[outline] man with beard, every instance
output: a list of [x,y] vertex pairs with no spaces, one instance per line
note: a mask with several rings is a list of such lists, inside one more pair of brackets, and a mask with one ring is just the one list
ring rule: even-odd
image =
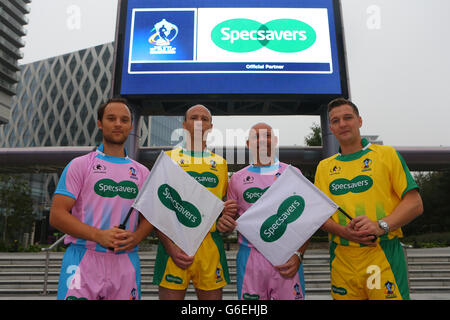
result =
[[[158,231],[160,241],[157,254],[153,283],[159,285],[159,295],[161,300],[183,300],[191,279],[195,288],[198,300],[222,300],[222,289],[229,281],[228,267],[222,239],[214,224],[194,256],[190,257],[177,246],[166,236],[162,232]],[[215,195],[222,200],[225,197],[228,183],[228,172],[226,160],[206,149],[206,138],[213,126],[211,113],[204,105],[196,105],[187,110],[183,124],[186,137],[184,147],[169,151],[168,155],[184,170]],[[226,201],[224,212],[236,212],[237,208],[235,201]]]
[[116,98],[110,100],[99,108],[97,125],[103,134],[103,141],[96,151],[74,159],[67,165],[60,178],[54,197],[50,213],[50,224],[68,235],[64,242],[69,245],[63,259],[58,289],[58,300],[90,299],[95,300],[106,299],[117,300],[140,299],[140,262],[136,245],[149,234],[153,227],[148,221],[134,210],[124,230],[117,227],[122,223],[149,173],[147,168],[128,157],[124,145],[132,128],[132,115],[125,99]]

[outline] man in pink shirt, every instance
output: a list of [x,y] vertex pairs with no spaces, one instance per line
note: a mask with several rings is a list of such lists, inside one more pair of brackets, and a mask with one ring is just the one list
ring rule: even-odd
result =
[[69,245],[63,259],[58,289],[58,300],[67,300],[84,299],[93,300],[108,299],[117,300],[140,299],[140,262],[136,245],[147,236],[154,227],[134,209],[123,231],[118,227],[125,219],[138,193],[150,172],[147,168],[127,156],[124,145],[132,128],[132,115],[125,99],[116,98],[110,100],[99,108],[97,125],[103,134],[103,142],[97,150],[86,155],[76,158],[69,163],[63,172],[57,187],[50,212],[50,224],[68,235],[64,242]]
[[[282,300],[303,300],[305,295],[304,284],[304,274],[302,264],[303,254],[306,248],[306,244],[287,261],[283,266],[273,266],[246,238],[239,234],[239,241],[240,247],[237,257],[237,286],[239,299]],[[233,174],[229,182],[227,193],[227,200],[236,200],[238,204],[238,216],[242,215],[252,206],[283,172],[288,165],[279,161],[275,158],[274,151],[277,143],[277,139],[270,126],[264,123],[257,123],[250,131],[247,145],[254,159],[254,163]],[[221,232],[231,232],[236,227],[235,216],[226,213],[221,216],[217,224],[217,229]]]

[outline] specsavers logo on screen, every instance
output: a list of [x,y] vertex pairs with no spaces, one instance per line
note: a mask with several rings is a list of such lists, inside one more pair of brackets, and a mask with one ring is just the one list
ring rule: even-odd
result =
[[313,46],[317,38],[316,32],[311,26],[304,22],[293,19],[277,19],[263,24],[257,21],[249,19],[232,19],[219,23],[212,31],[211,38],[215,45],[227,51],[239,53],[245,53],[255,51],[265,47],[276,52],[291,53],[299,52],[307,49]]

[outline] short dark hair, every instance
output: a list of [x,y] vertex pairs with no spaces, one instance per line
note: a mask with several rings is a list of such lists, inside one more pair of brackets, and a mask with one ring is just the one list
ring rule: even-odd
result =
[[347,99],[343,98],[339,98],[332,100],[328,105],[328,113],[330,113],[332,109],[344,105],[350,105],[353,109],[356,115],[359,116],[359,112],[358,108],[354,103]]
[[102,121],[105,110],[108,105],[112,103],[121,103],[125,104],[130,111],[131,116],[131,120],[133,120],[133,112],[132,114],[131,109],[129,106],[128,100],[124,98],[120,97],[114,97],[112,98],[111,98],[100,106],[97,112],[97,119],[100,121]]

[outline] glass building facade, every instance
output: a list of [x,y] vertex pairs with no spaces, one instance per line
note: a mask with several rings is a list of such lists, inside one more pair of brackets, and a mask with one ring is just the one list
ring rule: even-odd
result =
[[[101,141],[101,133],[97,127],[97,108],[111,96],[114,53],[114,45],[110,43],[24,65],[20,69],[16,95],[12,100],[12,110],[10,122],[0,127],[0,148],[87,146],[96,147]],[[183,117],[143,116],[141,120],[140,145],[145,147],[156,146],[174,146],[178,141],[171,141],[171,133],[182,126]],[[29,180],[33,198],[36,205],[36,217],[43,220],[48,212],[52,196],[59,179],[58,174],[39,174],[25,174]]]
[[19,73],[18,60],[23,59],[23,54],[20,50],[25,44],[21,37],[26,36],[26,31],[24,27],[29,22],[26,16],[30,11],[29,4],[32,0],[10,0],[6,1],[0,1],[0,125],[8,122],[10,118],[11,104],[12,98],[16,93],[16,87],[18,80],[18,71]]

